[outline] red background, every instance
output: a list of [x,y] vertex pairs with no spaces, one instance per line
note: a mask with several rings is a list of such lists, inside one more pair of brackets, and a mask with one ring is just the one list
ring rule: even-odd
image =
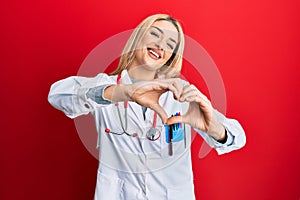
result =
[[73,122],[48,104],[47,97],[50,85],[57,80],[76,74],[82,62],[89,52],[102,41],[119,32],[133,28],[146,16],[156,13],[168,13],[181,21],[186,34],[198,41],[209,53],[219,68],[224,81],[227,97],[227,115],[238,119],[245,129],[247,136],[247,144],[243,149],[219,157],[214,151],[201,160],[197,157],[202,140],[199,136],[192,145],[195,184],[195,191],[197,199],[211,200],[228,199],[234,200],[273,199],[299,200],[300,188],[299,114],[300,110],[299,77],[299,17],[300,3],[296,0],[261,1],[257,0],[247,1],[232,0],[228,1],[215,0],[211,1],[174,0],[152,1],[145,0],[135,1],[60,1],[56,0],[46,2],[32,1],[2,1],[0,6],[1,36],[1,102],[0,177],[0,199],[93,199],[98,161],[92,157],[81,143]]

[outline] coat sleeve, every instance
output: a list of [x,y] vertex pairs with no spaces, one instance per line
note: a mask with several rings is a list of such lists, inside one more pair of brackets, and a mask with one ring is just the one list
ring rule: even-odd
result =
[[111,77],[106,74],[102,73],[95,77],[89,78],[77,76],[72,76],[62,80],[56,82],[51,86],[50,91],[48,95],[48,100],[51,105],[59,110],[64,111],[65,115],[71,118],[74,118],[78,116],[87,114],[93,111],[97,107],[105,106],[108,104],[99,104],[94,101],[86,95],[90,88],[93,88],[97,86],[115,84],[115,80]]
[[226,153],[242,148],[246,143],[246,138],[245,133],[241,125],[237,120],[233,119],[226,118],[225,116],[216,110],[214,110],[214,114],[216,114],[220,122],[222,123],[226,130],[227,134],[227,140],[224,144],[220,143],[217,141],[212,137],[205,132],[201,131],[202,130],[195,129],[211,147],[216,149],[217,153],[220,155]]

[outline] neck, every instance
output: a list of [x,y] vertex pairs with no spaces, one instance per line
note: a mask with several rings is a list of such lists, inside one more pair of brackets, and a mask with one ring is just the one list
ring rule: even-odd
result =
[[128,73],[131,78],[138,80],[145,80],[143,81],[153,80],[155,78],[156,72],[156,71],[151,69],[147,69],[147,67],[143,67],[135,65],[130,65],[132,66],[128,67]]

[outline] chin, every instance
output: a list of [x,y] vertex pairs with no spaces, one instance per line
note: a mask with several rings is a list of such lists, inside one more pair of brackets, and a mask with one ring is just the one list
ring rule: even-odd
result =
[[156,70],[162,67],[164,65],[160,62],[157,62],[157,60],[154,60],[150,58],[146,58],[144,63],[145,67],[149,68],[149,70],[152,69],[152,70]]
[[161,68],[162,65],[161,64],[153,63],[149,63],[149,62],[144,65],[144,66],[147,70],[151,71],[155,71],[160,68]]

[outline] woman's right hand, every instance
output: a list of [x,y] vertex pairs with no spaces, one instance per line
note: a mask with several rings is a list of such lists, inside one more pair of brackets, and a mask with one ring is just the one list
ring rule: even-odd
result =
[[174,98],[178,100],[181,94],[183,86],[180,78],[172,78],[170,79],[156,79],[149,81],[142,81],[131,84],[121,84],[109,86],[105,91],[104,97],[113,101],[133,101],[141,105],[149,108],[155,111],[160,117],[164,123],[168,120],[168,116],[164,109],[159,105],[159,99],[161,95],[167,91],[171,91],[174,95]]

